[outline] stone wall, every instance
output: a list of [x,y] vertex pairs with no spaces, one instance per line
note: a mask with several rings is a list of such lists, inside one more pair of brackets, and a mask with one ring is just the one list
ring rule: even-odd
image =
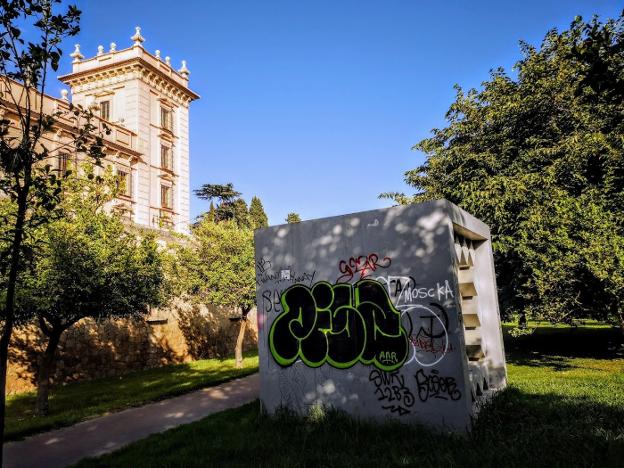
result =
[[[88,319],[81,320],[63,334],[57,354],[57,367],[53,380],[54,384],[120,375],[128,372],[199,359],[232,356],[239,327],[239,323],[229,320],[237,313],[230,309],[177,303],[172,309],[156,311],[146,319],[111,319],[99,321]],[[45,344],[44,337],[35,323],[17,328],[14,332],[11,344],[7,383],[7,393],[14,393],[35,389],[38,359]],[[255,309],[249,316],[251,326],[247,328],[244,349],[249,350],[258,347]]]

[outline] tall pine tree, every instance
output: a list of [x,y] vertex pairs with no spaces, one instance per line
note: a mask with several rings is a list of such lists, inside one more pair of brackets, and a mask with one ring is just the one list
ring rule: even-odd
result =
[[253,228],[255,229],[268,226],[268,218],[264,210],[263,205],[261,201],[258,197],[254,196],[251,201],[249,210],[249,214],[251,218],[251,223]]
[[295,212],[292,212],[288,213],[286,218],[285,221],[289,224],[299,223],[301,222],[301,218],[299,214]]
[[[205,184],[194,192],[200,199],[210,200],[210,211],[201,215],[199,219],[206,219],[212,222],[235,221],[238,226],[248,228],[251,224],[248,208],[246,203],[241,197],[241,193],[235,190],[232,183],[226,184]],[[216,207],[214,202],[217,201]]]

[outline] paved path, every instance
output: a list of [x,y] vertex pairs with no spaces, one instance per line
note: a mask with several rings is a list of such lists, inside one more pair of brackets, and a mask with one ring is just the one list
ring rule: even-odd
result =
[[260,375],[258,373],[217,386],[203,389],[177,397],[114,413],[83,422],[69,427],[33,436],[21,441],[6,444],[4,452],[4,466],[8,468],[27,467],[42,467],[49,468],[64,467],[77,462],[85,457],[101,455],[118,449],[123,446],[152,434],[201,419],[213,413],[242,405],[257,398],[259,394]]

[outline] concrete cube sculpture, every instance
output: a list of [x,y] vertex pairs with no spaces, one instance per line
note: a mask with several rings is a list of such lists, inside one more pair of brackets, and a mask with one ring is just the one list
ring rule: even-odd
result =
[[460,431],[467,430],[485,397],[506,385],[506,372],[490,233],[487,225],[446,200],[415,204],[259,229],[255,235],[257,295],[261,388],[261,403],[269,414],[283,406],[304,415],[314,405],[334,406],[358,417],[379,419],[392,418]]

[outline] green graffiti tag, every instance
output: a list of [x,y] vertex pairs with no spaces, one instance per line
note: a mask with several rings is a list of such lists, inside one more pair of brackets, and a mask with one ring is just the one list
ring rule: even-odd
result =
[[274,319],[269,332],[269,345],[271,354],[278,364],[285,367],[292,365],[299,357],[308,367],[318,367],[326,363],[336,368],[348,368],[359,362],[366,365],[373,365],[379,369],[388,372],[400,368],[407,358],[409,346],[407,332],[401,323],[401,312],[394,307],[383,284],[370,279],[365,279],[353,284],[341,283],[333,285],[324,281],[317,283],[311,288],[301,284],[295,284],[284,291],[281,296],[282,312]]

